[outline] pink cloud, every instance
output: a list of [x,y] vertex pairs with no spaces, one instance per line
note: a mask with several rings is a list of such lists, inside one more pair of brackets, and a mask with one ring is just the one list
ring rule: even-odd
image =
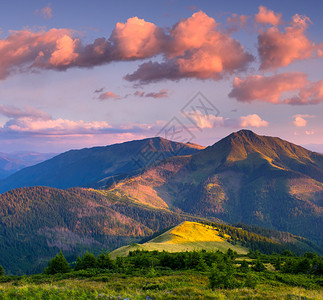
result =
[[24,107],[24,109],[21,109],[14,106],[2,105],[0,103],[0,115],[2,115],[11,118],[30,118],[35,120],[39,119],[43,120],[47,120],[51,118],[50,115],[43,111],[32,107]]
[[[314,83],[308,81],[306,74],[299,72],[292,72],[288,73],[284,73],[266,77],[259,75],[248,76],[244,79],[236,77],[233,83],[233,88],[229,94],[229,97],[234,98],[242,102],[251,102],[256,100],[278,104],[282,103],[289,104],[316,104],[323,101],[323,81],[319,81]],[[292,92],[297,93],[295,96],[289,97],[282,95],[286,92]]]
[[221,31],[217,29],[217,24],[214,19],[206,15],[205,13],[200,11],[192,15],[192,16],[177,23],[171,31],[172,42],[167,55],[172,58],[176,58],[175,63],[178,67],[180,77],[194,77],[202,79],[211,78],[220,78],[219,74],[223,72],[231,73],[236,70],[242,69],[254,59],[250,54],[246,53],[240,43]]
[[255,16],[255,22],[262,24],[278,25],[281,21],[281,17],[282,17],[281,13],[276,13],[272,10],[270,10],[263,6],[259,6],[259,11]]
[[83,45],[79,37],[75,37],[76,32],[69,29],[52,29],[48,31],[34,32],[28,30],[18,31],[12,31],[7,38],[0,40],[0,79],[4,79],[11,73],[15,71],[26,71],[32,68],[39,68],[65,70],[72,67],[91,67],[108,63],[114,61],[140,59],[149,57],[161,53],[163,40],[166,36],[163,31],[154,24],[135,17],[130,19],[124,24],[118,22],[109,39],[102,38],[98,38],[91,44]]
[[323,57],[323,44],[322,43],[318,45],[317,48],[317,57]]
[[39,10],[38,8],[34,13],[36,14],[40,14],[44,19],[49,19],[53,17],[52,9],[49,4],[47,6]]
[[252,17],[245,15],[232,14],[231,16],[227,18],[227,32],[230,33],[237,31],[243,28],[246,28],[248,24],[248,20]]
[[[48,31],[34,32],[27,30],[10,32],[6,38],[0,40],[0,80],[15,72],[25,72],[35,68],[44,69],[66,70],[73,67],[80,67],[87,68],[116,61],[139,60],[150,58],[159,55],[163,56],[161,62],[148,61],[143,63],[133,73],[125,75],[124,79],[141,83],[148,83],[163,80],[179,80],[184,78],[209,79],[217,80],[229,75],[245,70],[254,59],[252,55],[246,51],[240,43],[229,35],[227,31],[221,30],[214,18],[210,17],[202,11],[198,11],[188,18],[181,20],[169,29],[163,29],[152,23],[136,17],[130,18],[124,23],[118,22],[109,38],[102,37],[96,39],[93,43],[85,44],[75,31],[68,29],[52,29]],[[261,6],[256,18],[259,22],[276,25],[261,32],[258,37],[258,51],[261,63],[260,68],[264,70],[288,65],[294,61],[310,57],[323,55],[322,45],[316,45],[308,40],[305,34],[309,19],[303,16],[295,15],[291,23],[283,30],[278,26],[281,16]],[[243,26],[248,21],[248,16],[233,15],[227,20],[236,26]]]
[[121,99],[121,96],[118,95],[112,92],[108,91],[107,92],[101,93],[99,96],[99,98],[101,101],[111,99]]
[[5,39],[0,40],[0,79],[6,78],[11,72],[19,70],[20,72],[24,68],[36,67],[49,68],[54,68],[59,67],[62,63],[64,67],[71,63],[78,57],[74,52],[76,45],[79,41],[78,39],[72,39],[73,31],[66,29],[52,29],[47,32],[41,32],[35,33],[27,30],[21,31],[14,31]]
[[112,126],[107,121],[95,121],[73,120],[58,118],[57,119],[53,118],[45,112],[31,107],[22,109],[12,106],[6,106],[0,105],[0,115],[3,115],[9,118],[4,125],[0,126],[0,138],[4,139],[9,136],[9,139],[27,137],[46,137],[51,138],[67,136],[92,136],[99,135],[138,134],[139,136],[147,133],[152,130],[158,132],[161,126],[158,122],[152,124],[138,123],[125,123]]
[[[165,30],[151,23],[137,17],[129,18],[126,23],[117,23],[109,39],[102,37],[97,39],[92,43],[84,45],[76,32],[69,29],[52,29],[48,31],[34,32],[27,30],[11,32],[7,38],[0,40],[0,78],[4,79],[11,73],[15,71],[24,71],[34,68],[65,70],[72,67],[90,67],[105,64],[114,61],[145,59],[158,55],[163,55],[165,63],[160,63],[158,69],[163,69],[160,76],[166,79],[195,78],[203,79],[208,78],[218,79],[225,73],[231,73],[244,69],[253,60],[253,56],[246,52],[239,42],[217,28],[217,24],[214,19],[199,11],[188,18],[180,21],[169,30]],[[137,75],[142,74],[139,67]]]
[[137,91],[133,94],[136,96],[141,97],[145,97],[149,98],[149,97],[157,99],[158,98],[167,98],[169,97],[168,93],[166,89],[163,89],[158,92],[151,92],[147,93],[142,91]]
[[257,128],[262,127],[266,127],[270,124],[267,121],[263,120],[256,114],[251,114],[249,115],[240,117],[240,126],[243,127],[253,127]]
[[33,133],[50,135],[55,134],[61,134],[65,135],[74,133],[75,134],[79,134],[92,133],[93,131],[97,131],[107,129],[111,127],[107,122],[100,122],[96,121],[92,122],[86,122],[82,120],[78,121],[67,120],[59,118],[60,119],[40,120],[34,120],[30,118],[21,118],[12,123],[7,123],[6,128],[16,132],[31,132]]
[[264,70],[269,69],[274,69],[280,67],[286,66],[295,61],[312,57],[317,55],[317,46],[307,38],[305,33],[309,19],[305,16],[301,16],[296,14],[293,18],[293,20],[290,26],[286,27],[284,31],[280,31],[279,27],[272,27],[260,33],[258,37],[258,51],[261,63],[260,69]]
[[293,124],[297,127],[305,127],[307,125],[307,121],[306,119],[308,118],[312,118],[316,117],[314,115],[302,114],[297,114],[299,115],[294,115],[294,119]]
[[315,134],[315,131],[313,130],[309,130],[305,131],[306,136],[307,135],[311,135]]
[[119,52],[114,54],[116,56],[120,56],[120,59],[131,59],[146,58],[158,54],[161,50],[165,35],[162,29],[161,29],[151,22],[147,22],[143,19],[139,19],[137,16],[132,18],[128,19],[126,23],[117,23],[115,28],[112,33],[109,40],[114,43],[115,51]]
[[211,114],[207,115],[203,114],[201,111],[197,110],[195,111],[190,113],[189,116],[195,121],[197,126],[202,129],[207,128],[220,127],[224,127],[224,119],[222,116],[218,116],[212,115]]
[[188,18],[180,21],[171,29],[170,34],[171,39],[167,41],[164,62],[147,62],[142,64],[134,73],[126,75],[124,78],[129,81],[138,81],[141,83],[147,83],[166,79],[177,80],[183,78],[214,79],[219,79],[226,73],[232,73],[243,69],[253,60],[253,56],[245,51],[239,42],[217,29],[217,24],[214,19],[210,17],[203,12],[199,11]]
[[77,45],[78,40],[73,40],[70,36],[64,35],[64,36],[56,41],[56,49],[51,55],[50,60],[49,58],[49,63],[54,66],[65,66],[69,65],[77,59],[78,55],[79,54],[75,53],[75,49]]
[[217,25],[214,19],[208,16],[204,12],[200,11],[195,13],[190,17],[186,19],[183,19],[176,24],[172,29],[170,33],[172,40],[169,46],[168,52],[168,56],[172,57],[177,56],[181,56],[185,54],[185,51],[193,49],[197,49],[201,47],[206,44],[212,44],[214,41],[219,39],[222,34],[215,29]]
[[197,6],[193,5],[192,5],[188,7],[189,10],[194,11],[198,10]]
[[321,80],[313,83],[309,81],[305,87],[300,89],[298,95],[297,95],[285,100],[284,102],[293,105],[317,104],[323,101],[323,80]]
[[251,114],[246,116],[242,116],[238,118],[225,118],[221,116],[206,115],[197,110],[194,112],[190,113],[190,117],[195,121],[198,127],[202,129],[207,128],[221,127],[234,128],[240,128],[253,127],[257,128],[262,127],[266,127],[270,124],[268,122],[262,119],[256,114]]
[[293,124],[298,127],[305,127],[307,125],[307,121],[302,117],[300,116],[296,116],[294,121]]
[[281,102],[280,97],[283,92],[296,90],[305,85],[307,81],[305,74],[298,72],[294,72],[292,73],[284,73],[267,77],[259,75],[247,76],[245,80],[237,77],[234,79],[233,88],[229,95],[229,97],[235,98],[239,101],[246,102],[250,102],[256,100],[275,103]]
[[219,79],[226,73],[232,73],[236,71],[242,70],[254,59],[252,55],[244,51],[240,43],[216,28],[217,26],[215,20],[201,11],[193,14],[190,18],[182,20],[175,25],[170,32],[171,39],[168,43],[166,49],[164,62],[149,62],[143,63],[133,74],[127,74],[124,78],[129,81],[138,81],[141,83],[147,83],[166,79],[177,80],[184,78],[213,79]]
[[32,107],[21,109],[14,106],[10,106],[0,105],[0,114],[10,118],[5,124],[0,131],[12,132],[19,133],[23,132],[28,133],[52,135],[53,134],[66,134],[97,131],[108,129],[111,127],[107,122],[101,122],[95,121],[91,122],[66,120],[67,119],[53,119],[50,115],[43,111]]

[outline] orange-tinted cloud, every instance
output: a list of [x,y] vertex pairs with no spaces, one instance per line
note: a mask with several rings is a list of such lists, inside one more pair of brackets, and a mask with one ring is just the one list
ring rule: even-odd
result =
[[298,127],[305,127],[307,125],[307,121],[301,116],[295,116],[295,120],[293,122],[294,125]]
[[48,31],[34,32],[27,30],[10,32],[7,38],[0,40],[0,79],[4,79],[11,73],[15,71],[21,72],[33,68],[39,68],[65,70],[72,67],[91,67],[108,63],[114,61],[140,59],[150,57],[162,52],[164,41],[166,37],[164,31],[153,24],[142,19],[135,17],[130,19],[124,24],[118,22],[109,39],[103,38],[98,38],[91,44],[84,45],[74,31],[67,29],[52,29]]
[[74,52],[76,46],[77,40],[72,38],[73,32],[67,29],[52,29],[46,32],[39,32],[35,33],[27,30],[21,31],[13,31],[6,39],[0,40],[0,79],[6,78],[11,72],[31,67],[53,68],[67,65],[73,63],[77,56]]
[[221,127],[236,128],[242,128],[253,127],[257,128],[262,127],[266,127],[270,124],[268,122],[262,119],[256,114],[250,114],[246,116],[242,116],[238,118],[225,118],[221,116],[207,115],[207,116],[202,113],[197,109],[194,113],[190,113],[190,117],[195,121],[198,127],[202,129],[207,128]]
[[249,19],[252,17],[245,15],[232,14],[231,16],[227,18],[227,27],[226,31],[229,33],[231,33],[247,27]]
[[36,14],[40,14],[44,19],[49,19],[53,17],[52,9],[50,5],[49,4],[45,7],[39,10],[38,8],[34,13]]
[[21,118],[29,118],[35,120],[41,119],[42,120],[47,120],[51,119],[50,115],[43,111],[32,107],[24,107],[24,109],[20,109],[15,106],[1,105],[0,103],[0,114],[9,118],[16,118],[14,119]]
[[297,127],[305,127],[307,124],[307,119],[310,118],[314,118],[317,116],[313,115],[303,114],[299,114],[294,116],[293,115],[294,119],[293,124]]
[[240,117],[240,126],[243,127],[253,127],[257,128],[262,127],[266,127],[270,124],[268,122],[262,119],[256,114],[251,114],[249,115]]
[[263,6],[259,6],[259,10],[257,14],[255,16],[255,22],[262,24],[278,25],[281,21],[281,17],[282,17],[281,13],[276,13],[272,10],[270,10]]
[[109,40],[114,44],[115,51],[118,51],[113,55],[117,56],[119,55],[121,59],[133,59],[144,58],[152,56],[160,52],[162,47],[163,40],[165,39],[165,34],[161,29],[151,22],[147,22],[143,19],[139,19],[137,16],[132,18],[128,19],[126,23],[117,23],[115,28],[112,33]]
[[[244,79],[236,77],[233,83],[233,88],[228,97],[234,98],[242,102],[251,102],[256,100],[278,104],[284,103],[287,104],[316,104],[323,101],[323,80],[313,83],[308,81],[306,74],[299,72],[292,72],[288,73],[284,73],[266,77],[260,75],[248,76]],[[283,94],[287,92],[292,92],[297,95],[289,97]]]
[[205,45],[209,45],[220,39],[221,33],[216,30],[217,25],[214,19],[210,17],[203,12],[200,11],[195,13],[190,17],[186,19],[183,19],[176,24],[172,29],[170,33],[172,40],[169,46],[168,53],[168,57],[183,56],[185,53],[185,51],[193,49],[198,49]]
[[100,99],[98,100],[104,101],[102,100],[115,99],[121,99],[121,96],[118,95],[110,91],[106,91],[108,92],[101,93],[98,98]]
[[112,126],[107,121],[94,121],[72,120],[59,118],[55,119],[53,118],[45,112],[32,107],[28,107],[23,109],[13,106],[0,105],[0,114],[9,118],[4,125],[0,126],[0,137],[5,139],[7,137],[11,138],[32,137],[38,138],[41,137],[47,137],[48,141],[59,137],[84,136],[92,136],[106,134],[116,135],[121,134],[139,134],[147,133],[151,130],[160,130],[158,123],[151,124],[139,123],[125,123]]
[[75,62],[79,54],[74,52],[77,45],[78,40],[73,40],[70,36],[64,35],[64,36],[57,40],[56,43],[56,47],[55,51],[51,54],[49,61],[50,64],[56,67],[59,66],[65,66],[69,65],[74,62]]
[[32,107],[26,107],[23,109],[13,106],[0,105],[0,114],[9,118],[9,119],[1,129],[0,133],[7,132],[38,134],[59,134],[60,132],[63,134],[77,133],[107,129],[111,127],[106,121],[99,122],[95,121],[91,122],[66,120],[67,119],[53,119],[50,115],[43,111]]
[[34,32],[28,30],[18,31],[12,31],[7,38],[0,40],[0,79],[4,79],[11,73],[15,71],[21,72],[30,68],[41,68],[65,70],[71,67],[90,67],[120,60],[129,60],[145,58],[157,54],[161,51],[161,45],[164,35],[163,31],[154,24],[135,17],[130,19],[124,24],[118,22],[109,40],[103,37],[97,39],[91,44],[83,45],[79,37],[75,37],[75,31],[67,29],[52,29],[48,31]]
[[307,79],[305,74],[298,72],[292,73],[284,73],[267,77],[259,75],[248,76],[244,79],[237,77],[234,79],[233,88],[228,97],[233,97],[240,101],[245,102],[250,102],[256,100],[275,103],[279,103],[281,101],[280,97],[283,92],[290,91],[294,91],[300,88],[305,86]]
[[[183,78],[210,79],[217,80],[229,75],[245,70],[255,58],[236,40],[231,37],[227,31],[221,29],[213,18],[200,11],[187,18],[181,20],[170,29],[163,29],[150,22],[134,17],[129,19],[124,23],[117,23],[110,37],[97,38],[93,43],[84,44],[76,32],[69,29],[52,29],[48,31],[34,32],[27,30],[10,32],[9,36],[0,41],[0,79],[5,79],[10,73],[28,71],[32,68],[66,70],[73,67],[90,67],[106,64],[114,61],[139,60],[161,55],[162,61],[155,62],[151,61],[142,63],[137,70],[131,74],[127,74],[124,79],[141,83],[146,83],[163,80],[179,80]],[[317,45],[309,41],[305,34],[309,19],[303,16],[295,15],[291,23],[283,30],[277,25],[260,32],[258,39],[258,51],[262,70],[272,69],[287,65],[294,61],[314,56],[323,56],[323,44]],[[280,15],[262,7],[257,15],[257,19],[264,23],[275,24],[280,22]],[[230,20],[240,26],[247,21],[248,17],[233,15]]]
[[219,78],[219,73],[226,72],[232,72],[243,68],[254,59],[249,53],[246,53],[240,43],[221,31],[217,29],[217,25],[214,19],[208,16],[202,11],[192,14],[192,16],[177,23],[171,31],[172,43],[168,53],[168,57],[176,57],[176,63],[179,69],[179,73],[187,77],[208,78]]
[[306,130],[305,133],[307,135],[311,135],[315,134],[315,130]]
[[202,111],[196,110],[195,111],[190,113],[189,116],[195,121],[197,126],[202,129],[207,128],[219,127],[223,127],[225,126],[224,121],[225,121],[223,117],[221,116],[217,116],[210,114],[206,115],[201,112]]
[[305,127],[307,124],[307,120],[305,119],[309,118],[313,118],[317,116],[313,115],[303,114],[298,114],[293,116],[294,118],[293,124],[297,127]]
[[99,122],[100,121],[86,122],[82,120],[78,121],[69,120],[58,118],[60,119],[40,120],[33,120],[29,118],[21,118],[12,122],[11,122],[6,125],[6,129],[17,132],[25,132],[43,134],[59,134],[61,133],[65,135],[74,133],[75,134],[88,133],[100,130],[108,129],[111,127],[107,122],[103,121]]
[[323,80],[321,80],[313,83],[308,81],[307,85],[299,90],[299,94],[297,95],[284,100],[285,103],[293,105],[317,104],[321,102],[323,102]]
[[291,25],[287,27],[282,32],[279,27],[272,27],[260,33],[258,37],[258,51],[261,63],[260,69],[264,70],[269,69],[274,69],[280,67],[286,66],[295,61],[305,59],[317,55],[317,46],[307,38],[305,33],[309,19],[305,16],[301,16],[296,14],[293,18]]
[[183,78],[214,79],[219,79],[226,73],[232,73],[236,71],[242,70],[254,59],[252,55],[244,51],[240,43],[218,29],[215,20],[201,11],[193,14],[191,17],[182,20],[175,25],[170,32],[170,38],[165,45],[165,61],[160,63],[150,61],[141,65],[134,73],[126,75],[124,78],[129,81],[138,81],[141,83],[147,83],[167,79],[177,80]]
[[167,98],[169,97],[168,93],[166,89],[163,89],[158,92],[151,92],[147,93],[142,91],[137,91],[133,94],[136,96],[140,97],[155,98],[155,99],[160,98]]

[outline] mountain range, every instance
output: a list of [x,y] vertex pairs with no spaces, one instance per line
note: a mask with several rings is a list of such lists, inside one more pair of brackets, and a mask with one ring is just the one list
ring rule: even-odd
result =
[[241,130],[192,155],[173,157],[162,161],[158,164],[147,169],[141,173],[110,187],[109,191],[119,195],[124,195],[136,202],[158,208],[178,210],[198,216],[206,217],[216,217],[230,223],[239,222],[258,225],[294,233],[319,241],[323,240],[322,232],[323,176],[323,155],[311,151],[278,138],[257,135],[251,131]]
[[86,249],[97,253],[103,249],[113,250],[185,221],[228,223],[241,223],[260,226],[274,230],[287,231],[306,238],[323,247],[322,224],[323,184],[323,155],[274,137],[260,136],[246,129],[233,133],[209,147],[174,142],[159,138],[153,138],[102,147],[68,151],[34,166],[25,168],[0,181],[0,247],[2,255],[0,263],[13,274],[40,271],[49,259],[61,248],[71,261]]
[[16,152],[14,153],[0,153],[0,179],[5,178],[18,171],[26,167],[34,165],[51,158],[57,154],[49,153],[27,152]]
[[81,186],[105,186],[113,176],[123,177],[127,176],[162,159],[172,156],[194,154],[205,147],[190,143],[178,143],[157,137],[141,140],[132,141],[103,147],[86,148],[79,150],[73,150],[63,153],[43,162],[21,170],[10,176],[0,181],[0,194],[14,188],[36,186],[46,186],[65,189],[66,188]]

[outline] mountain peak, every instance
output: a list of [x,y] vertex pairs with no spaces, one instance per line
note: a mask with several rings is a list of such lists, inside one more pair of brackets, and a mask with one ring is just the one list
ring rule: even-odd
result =
[[238,131],[233,133],[235,135],[247,137],[253,137],[258,136],[257,134],[250,130],[246,129],[242,129]]
[[304,164],[313,164],[313,159],[317,159],[322,160],[322,156],[314,153],[304,148],[277,137],[258,135],[252,131],[243,129],[233,133],[219,141],[210,147],[210,151],[214,152],[214,156],[221,156],[217,153],[222,153],[221,158],[222,163],[227,162],[231,164],[232,162],[243,161],[247,162],[248,158],[249,163],[253,163],[263,161],[267,161],[269,165],[276,168],[285,169],[294,168],[296,163],[298,165],[297,169],[301,170]]
[[71,150],[61,154],[51,159],[31,167],[23,169],[0,182],[0,193],[17,187],[41,185],[59,188],[66,188],[78,186],[97,186],[97,182],[101,182],[107,178],[119,175],[130,174],[138,170],[144,166],[172,156],[183,155],[189,155],[197,152],[202,149],[197,145],[189,145],[168,140],[161,137],[155,137],[146,139],[131,141],[107,146],[79,149],[81,150]]

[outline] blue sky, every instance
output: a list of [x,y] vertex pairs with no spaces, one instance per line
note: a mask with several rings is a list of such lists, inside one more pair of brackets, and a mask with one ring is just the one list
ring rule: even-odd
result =
[[[322,35],[323,23],[321,15],[323,4],[317,1],[266,1],[26,1],[14,1],[0,2],[1,31],[0,43],[0,132],[1,152],[28,150],[47,152],[61,152],[69,149],[96,146],[159,135],[169,138],[209,145],[232,132],[245,127],[257,133],[281,137],[297,144],[307,145],[312,149],[323,152],[322,106],[323,98],[323,56]],[[183,115],[183,107],[190,102],[190,111]],[[174,128],[183,132],[176,135],[168,135]],[[201,104],[212,103],[208,110],[203,110]],[[194,98],[199,91],[205,96]],[[175,123],[168,123],[175,117]],[[187,129],[191,135],[185,135]]]

